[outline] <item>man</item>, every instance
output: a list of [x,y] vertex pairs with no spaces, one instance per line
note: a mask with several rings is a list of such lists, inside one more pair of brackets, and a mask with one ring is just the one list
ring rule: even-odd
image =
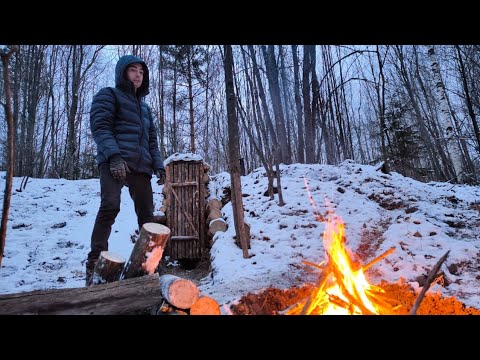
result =
[[90,116],[90,125],[92,134],[97,146],[97,162],[100,174],[101,198],[100,208],[97,214],[91,237],[91,250],[88,255],[86,266],[86,286],[91,285],[94,268],[101,251],[108,251],[108,239],[110,235],[112,226],[120,210],[121,191],[124,185],[128,186],[130,195],[133,200],[139,228],[145,223],[154,221],[153,213],[154,209],[151,181],[152,173],[156,174],[159,184],[163,184],[165,180],[165,169],[162,157],[159,150],[156,129],[150,109],[142,99],[149,93],[149,72],[145,63],[141,58],[131,55],[125,55],[120,58],[115,68],[115,89],[107,87],[100,90],[94,97],[91,105]]

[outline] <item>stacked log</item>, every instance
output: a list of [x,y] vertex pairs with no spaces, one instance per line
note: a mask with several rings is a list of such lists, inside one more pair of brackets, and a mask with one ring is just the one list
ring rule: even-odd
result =
[[189,280],[170,275],[164,275],[159,277],[158,273],[86,287],[43,290],[38,290],[13,294],[0,295],[0,315],[127,315],[152,313],[153,309],[158,309],[159,305],[165,309],[162,313],[175,314],[206,315],[220,315],[218,303],[213,299],[207,299],[199,293],[198,287]]
[[222,209],[223,205],[221,200],[213,198],[207,201],[206,208],[208,228],[207,234],[209,239],[210,248],[213,244],[214,240],[214,235],[219,231],[225,232],[227,229],[227,224],[223,218],[223,214]]

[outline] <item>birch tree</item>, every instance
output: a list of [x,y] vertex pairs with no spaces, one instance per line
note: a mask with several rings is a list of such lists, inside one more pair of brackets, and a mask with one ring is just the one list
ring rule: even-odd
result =
[[464,169],[461,150],[458,142],[459,134],[459,129],[457,129],[450,114],[445,87],[441,76],[439,64],[436,55],[434,46],[431,46],[428,51],[431,63],[431,68],[435,83],[436,91],[440,107],[440,122],[448,152],[450,156],[455,173],[455,182],[463,182]]

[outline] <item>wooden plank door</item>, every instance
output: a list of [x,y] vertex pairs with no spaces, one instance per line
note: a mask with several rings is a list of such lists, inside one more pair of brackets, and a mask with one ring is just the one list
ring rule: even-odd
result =
[[205,246],[205,236],[204,201],[205,193],[203,181],[203,163],[196,161],[174,161],[167,165],[167,211],[166,215],[167,219],[167,226],[170,228],[171,236],[165,250],[165,255],[169,256],[170,260],[185,259],[201,259]]

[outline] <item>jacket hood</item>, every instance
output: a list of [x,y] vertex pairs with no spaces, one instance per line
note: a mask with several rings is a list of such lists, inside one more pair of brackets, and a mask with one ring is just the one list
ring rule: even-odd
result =
[[132,55],[123,55],[118,61],[115,70],[115,85],[121,89],[127,92],[133,92],[133,83],[126,78],[125,73],[129,65],[134,63],[138,63],[142,66],[144,71],[143,80],[142,84],[137,91],[137,96],[142,97],[146,96],[149,92],[149,71],[147,66],[145,62],[139,57]]

